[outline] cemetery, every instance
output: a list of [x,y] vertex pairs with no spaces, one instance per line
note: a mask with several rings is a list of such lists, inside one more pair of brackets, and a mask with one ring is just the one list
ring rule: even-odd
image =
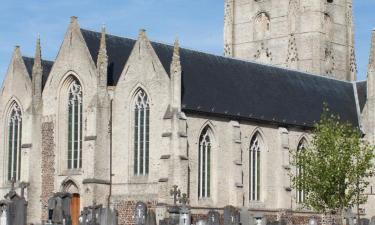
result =
[[[173,204],[169,205],[165,204],[158,204],[154,207],[142,201],[137,202],[133,210],[132,220],[131,224],[138,225],[283,225],[304,224],[308,225],[329,224],[339,224],[339,218],[333,217],[325,217],[324,215],[310,214],[304,216],[302,221],[296,221],[299,216],[293,215],[293,211],[280,211],[276,216],[270,211],[250,210],[246,208],[239,208],[229,205],[222,208],[210,209],[202,207],[191,207],[186,193],[182,193],[176,184],[170,191],[170,197],[173,198]],[[53,194],[48,202],[48,220],[40,222],[45,225],[119,225],[118,218],[118,211],[112,207],[106,207],[95,202],[90,206],[84,207],[75,221],[70,209],[73,194],[58,192]],[[27,202],[25,198],[25,190],[28,185],[24,183],[19,184],[21,195],[16,193],[15,183],[13,180],[11,189],[0,202],[0,225],[30,225],[27,222]],[[345,225],[357,225],[356,214],[350,209],[345,212]],[[361,219],[360,225],[375,225],[375,216],[371,220],[365,219]]]

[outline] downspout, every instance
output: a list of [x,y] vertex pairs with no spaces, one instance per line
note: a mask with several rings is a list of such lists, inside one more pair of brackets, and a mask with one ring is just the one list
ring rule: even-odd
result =
[[110,165],[109,171],[110,169],[110,174],[109,183],[110,183],[108,199],[107,207],[109,210],[110,206],[111,199],[112,193],[112,175],[113,177],[112,170],[112,130],[113,122],[112,124],[113,105],[113,101],[111,98],[110,103],[110,113],[109,128],[109,132],[110,150]]

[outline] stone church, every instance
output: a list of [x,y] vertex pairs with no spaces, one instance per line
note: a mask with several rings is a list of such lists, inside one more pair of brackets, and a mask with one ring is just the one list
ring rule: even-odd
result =
[[[367,80],[357,82],[352,11],[352,0],[225,0],[224,35],[224,57],[178,47],[178,40],[172,46],[150,41],[142,29],[136,40],[107,34],[104,27],[100,33],[80,28],[76,17],[72,17],[59,51],[54,61],[42,60],[41,45],[37,40],[35,56],[31,58],[22,55],[20,47],[16,47],[2,86],[0,100],[0,159],[0,194],[4,195],[10,189],[12,181],[29,183],[25,194],[28,202],[28,223],[39,224],[48,217],[48,200],[56,192],[72,193],[72,214],[75,218],[83,208],[94,203],[109,205],[119,211],[119,224],[133,224],[133,209],[136,201],[144,201],[154,208],[172,204],[174,199],[169,195],[173,185],[177,185],[189,198],[194,220],[211,209],[221,210],[227,205],[263,213],[271,220],[286,212],[293,214],[296,223],[305,224],[312,212],[301,207],[304,197],[303,190],[292,189],[288,173],[295,170],[289,164],[289,150],[298,151],[310,143],[313,124],[319,120],[324,102],[344,121],[348,121],[362,130],[367,140],[375,144],[375,30],[373,33]],[[361,206],[363,216],[369,218],[375,215],[375,200],[371,187],[366,192],[369,196],[369,204]]]

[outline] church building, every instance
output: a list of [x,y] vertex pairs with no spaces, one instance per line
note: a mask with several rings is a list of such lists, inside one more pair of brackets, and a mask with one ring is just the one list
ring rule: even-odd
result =
[[[311,133],[322,112],[324,103],[343,120],[361,129],[366,140],[375,145],[375,29],[372,33],[371,53],[366,81],[357,81],[352,8],[352,0],[225,0],[224,27],[224,57],[180,47],[178,41],[171,45],[154,42],[148,39],[145,30],[140,30],[137,40],[108,34],[104,28],[98,32],[81,28],[76,17],[72,17],[55,61],[42,59],[41,42],[37,40],[35,57],[22,56],[20,47],[16,46],[2,85],[0,99],[0,193],[3,197],[15,181],[16,191],[20,192],[19,184],[26,181],[29,185],[24,193],[28,202],[27,223],[40,224],[48,218],[48,200],[57,192],[71,193],[72,199],[72,217],[77,218],[83,207],[96,203],[111,206],[119,211],[119,225],[132,225],[135,202],[144,201],[153,209],[174,204],[170,191],[175,184],[188,196],[194,220],[212,209],[221,210],[227,205],[263,213],[270,221],[286,213],[292,213],[296,224],[306,224],[313,212],[300,206],[304,199],[303,190],[292,189],[289,174],[296,170],[290,164],[290,151],[303,151],[311,140]],[[369,196],[368,204],[360,206],[364,218],[375,216],[374,180],[366,192]]]

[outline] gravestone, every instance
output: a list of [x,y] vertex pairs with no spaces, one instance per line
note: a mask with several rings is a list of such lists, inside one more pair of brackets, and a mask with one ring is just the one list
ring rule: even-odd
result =
[[156,216],[154,211],[150,209],[151,210],[148,210],[146,218],[146,225],[156,225]]
[[354,225],[354,220],[356,217],[357,216],[353,213],[351,208],[350,208],[346,210],[344,216],[344,217],[346,221],[346,225]]
[[100,213],[98,220],[100,225],[117,225],[118,223],[118,213],[116,210],[105,208],[100,208]]
[[[6,216],[7,225],[25,225],[27,221],[27,202],[23,196],[20,196],[16,193],[15,188],[15,179],[12,179],[12,184],[11,189],[8,194],[5,195],[5,199],[8,201],[6,205],[7,205],[6,209],[4,208],[7,211]],[[5,219],[4,217],[4,221],[5,223]]]
[[166,224],[161,224],[161,220],[162,221],[163,221],[162,223],[165,223],[165,219],[167,218],[167,206],[164,204],[159,204],[161,203],[157,204],[156,209],[156,221],[157,225],[164,225]]
[[181,195],[183,196],[179,198],[179,203],[183,204],[182,205],[180,209],[179,225],[190,225],[191,223],[191,217],[190,210],[187,204],[188,204],[189,199],[188,201],[187,193],[186,195],[185,193]]
[[360,223],[358,224],[363,225],[369,225],[370,224],[370,220],[365,218],[361,218],[360,221]]
[[145,203],[141,202],[137,202],[136,205],[134,215],[135,221],[135,225],[145,225],[146,218],[147,214],[147,205]]
[[92,206],[84,207],[82,211],[81,212],[79,219],[79,225],[117,225],[118,223],[118,213],[116,210],[105,208],[100,204],[101,205],[96,205],[95,201]]
[[180,216],[180,207],[176,206],[176,205],[173,206],[168,209],[169,214],[169,218],[168,223],[170,225],[177,225],[179,224]]
[[8,200],[1,200],[0,203],[1,214],[0,217],[0,225],[6,225],[10,224],[9,221],[9,207],[10,201]]
[[219,212],[212,210],[211,209],[208,213],[208,216],[207,225],[220,225],[220,216]]
[[255,225],[266,225],[267,223],[266,219],[263,213],[257,212],[253,214],[254,222]]
[[310,218],[308,224],[309,225],[317,225],[318,224],[316,219],[314,218]]
[[7,207],[6,205],[2,206],[1,205],[0,220],[0,225],[7,225],[8,221],[7,220],[8,217],[7,212],[8,212]]
[[239,225],[239,215],[238,211],[235,207],[231,206],[225,206],[224,209],[224,225]]
[[201,219],[197,221],[196,224],[197,225],[207,225],[207,221],[202,219]]
[[89,221],[89,215],[90,213],[88,208],[86,207],[84,207],[79,218],[79,225],[87,225]]
[[48,201],[48,213],[49,217],[48,219],[54,224],[61,224],[70,225],[72,224],[71,217],[70,206],[72,195],[73,194],[68,193],[58,192],[53,195]]

